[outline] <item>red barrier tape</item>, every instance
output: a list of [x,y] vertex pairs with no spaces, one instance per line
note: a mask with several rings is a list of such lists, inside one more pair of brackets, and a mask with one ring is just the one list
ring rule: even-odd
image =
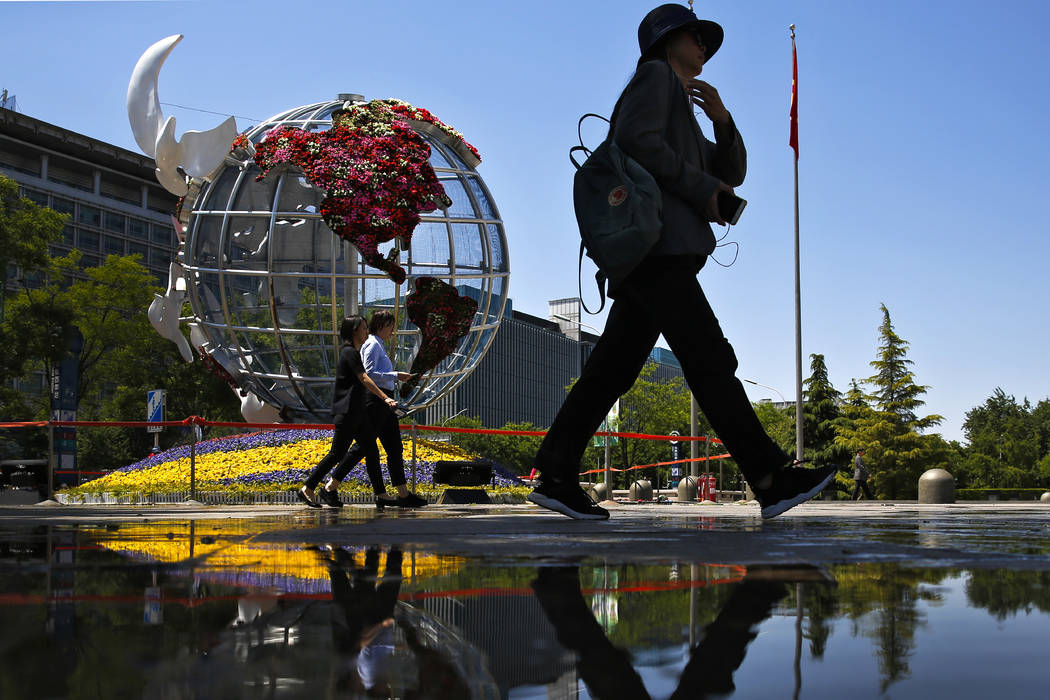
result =
[[[609,467],[609,471],[630,471],[633,469],[647,469],[651,467],[665,467],[670,464],[681,464],[685,462],[706,462],[709,460],[723,460],[732,459],[732,454],[712,454],[711,457],[699,457],[688,460],[675,460],[672,462],[655,462],[652,464],[641,464],[635,467],[628,467],[625,469],[618,469],[615,467]],[[582,471],[581,474],[592,474],[605,473],[605,468],[601,469],[592,469],[589,471]]]
[[[290,429],[334,429],[334,424],[296,424],[248,423],[209,421],[198,416],[191,416],[179,421],[131,421],[119,422],[97,421],[40,421],[0,423],[0,427],[45,427],[49,425],[60,427],[127,427],[131,428],[156,426],[167,427],[187,427],[193,425],[217,427],[247,428],[277,430]],[[401,424],[400,429],[408,431],[413,429],[430,432],[544,437],[547,431],[520,431],[493,429]],[[719,439],[705,436],[682,436],[654,435],[626,432],[611,432],[601,431],[593,434],[597,436],[666,441],[696,442],[709,441],[716,444],[722,444]]]
[[[728,565],[729,575],[718,579],[696,580],[641,582],[637,584],[605,588],[580,588],[583,595],[622,593],[677,591],[740,582],[747,572],[746,566]],[[38,605],[46,603],[122,603],[141,604],[146,599],[141,595],[78,594],[70,595],[16,594],[0,594],[0,606],[25,605]],[[491,587],[442,591],[423,591],[412,593],[399,593],[399,599],[410,601],[439,598],[521,596],[530,597],[534,595],[533,589],[528,587],[508,588]],[[240,600],[245,596],[228,594],[198,598],[164,596],[151,602],[195,607],[211,602],[231,602]],[[284,593],[271,596],[278,600],[332,600],[331,593]]]

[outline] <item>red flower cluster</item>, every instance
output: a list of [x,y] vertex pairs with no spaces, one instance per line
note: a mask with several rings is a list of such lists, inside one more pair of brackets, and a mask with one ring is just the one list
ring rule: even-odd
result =
[[[408,319],[420,329],[422,336],[420,349],[413,361],[411,373],[415,375],[431,370],[454,350],[459,340],[468,332],[477,309],[477,302],[469,297],[461,297],[453,286],[431,276],[416,279],[414,291],[407,296],[405,303]],[[414,379],[402,384],[400,392],[403,398],[409,397],[419,381]]]
[[242,132],[235,137],[231,145],[231,153],[236,151],[239,149],[243,149],[247,150],[251,147],[251,143],[246,134]]
[[298,166],[313,184],[327,192],[320,209],[324,221],[334,233],[354,244],[368,265],[384,271],[398,284],[405,280],[405,271],[398,263],[396,249],[384,258],[378,251],[378,245],[400,237],[403,246],[408,247],[420,213],[451,205],[429,162],[430,147],[409,125],[401,114],[384,101],[374,101],[335,112],[331,130],[313,134],[293,127],[278,127],[268,132],[264,141],[256,145],[255,161],[263,170],[260,179],[277,166]]

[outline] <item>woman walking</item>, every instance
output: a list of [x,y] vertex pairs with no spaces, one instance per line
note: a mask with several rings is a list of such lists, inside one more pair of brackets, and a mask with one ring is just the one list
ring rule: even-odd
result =
[[[330,450],[309,475],[303,487],[296,492],[298,498],[310,507],[321,508],[321,502],[334,508],[343,506],[337,494],[338,485],[348,472],[360,459],[351,457],[349,448],[354,441],[364,444],[374,443],[375,437],[365,409],[366,393],[380,397],[392,408],[397,403],[385,395],[367,375],[362,364],[359,349],[368,336],[368,326],[362,317],[356,315],[344,319],[340,328],[341,345],[339,354],[333,402],[331,413],[335,428]],[[376,479],[370,476],[377,501],[386,493],[381,477]],[[331,477],[325,487],[315,493],[320,480],[332,470]]]
[[[614,107],[610,130],[616,144],[651,174],[662,190],[662,236],[631,275],[608,291],[613,303],[603,332],[538,451],[534,462],[542,477],[528,500],[576,519],[608,519],[609,512],[593,503],[579,486],[579,466],[586,445],[616,399],[632,386],[661,333],[682,365],[686,381],[700,407],[742,471],[760,502],[764,519],[775,516],[820,492],[834,476],[835,468],[802,469],[767,436],[735,374],[738,362],[696,277],[716,245],[710,222],[726,223],[718,207],[718,195],[744,182],[747,156],[740,133],[714,86],[696,78],[723,43],[723,27],[713,22],[699,19],[683,5],[665,4],[648,13],[637,29],[641,55],[635,73]],[[707,140],[693,115],[693,104],[710,120],[715,140]]]
[[[426,506],[426,500],[409,491],[406,484],[401,433],[398,417],[388,401],[393,399],[396,382],[409,380],[413,376],[409,373],[395,371],[385,349],[385,343],[391,339],[396,328],[396,316],[386,309],[373,312],[370,323],[370,334],[360,350],[364,370],[377,387],[383,392],[383,397],[370,392],[365,399],[366,414],[386,453],[391,484],[397,492],[396,498],[385,494],[377,497],[376,504],[380,507],[390,505],[406,508]],[[356,441],[347,457],[355,464],[364,456],[368,475],[373,484],[382,484],[379,452],[374,438],[366,442]]]

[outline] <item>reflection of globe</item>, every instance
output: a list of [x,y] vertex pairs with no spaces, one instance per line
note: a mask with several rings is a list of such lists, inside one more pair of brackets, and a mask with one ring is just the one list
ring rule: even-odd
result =
[[[430,162],[452,203],[449,209],[424,213],[407,251],[395,240],[380,247],[383,254],[398,246],[398,260],[408,274],[408,283],[399,287],[383,273],[362,263],[354,246],[333,235],[318,213],[324,195],[297,170],[277,171],[256,183],[260,170],[250,157],[241,162],[234,156],[183,206],[192,208],[180,252],[193,314],[191,340],[229,373],[240,388],[252,392],[292,420],[311,422],[327,420],[336,366],[339,326],[343,317],[387,308],[398,316],[398,329],[388,349],[397,371],[408,371],[422,336],[404,312],[404,300],[415,277],[430,276],[443,280],[479,304],[472,325],[453,353],[427,375],[405,402],[411,408],[422,408],[456,386],[480,362],[498,327],[506,303],[509,269],[504,229],[495,205],[481,177],[460,157],[462,142],[420,126],[419,132],[431,148]],[[331,114],[345,105],[343,99],[291,109],[246,132],[254,144],[276,125],[294,126],[309,131],[323,131],[331,127]]]

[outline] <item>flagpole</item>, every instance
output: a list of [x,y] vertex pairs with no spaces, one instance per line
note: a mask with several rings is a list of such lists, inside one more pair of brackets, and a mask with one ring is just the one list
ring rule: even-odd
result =
[[794,167],[794,223],[795,305],[796,387],[796,459],[801,460],[804,456],[802,350],[800,259],[798,159],[797,118],[797,57],[795,47],[795,24],[789,26],[791,33],[793,61],[793,76],[791,112],[792,118],[792,144],[795,150]]

